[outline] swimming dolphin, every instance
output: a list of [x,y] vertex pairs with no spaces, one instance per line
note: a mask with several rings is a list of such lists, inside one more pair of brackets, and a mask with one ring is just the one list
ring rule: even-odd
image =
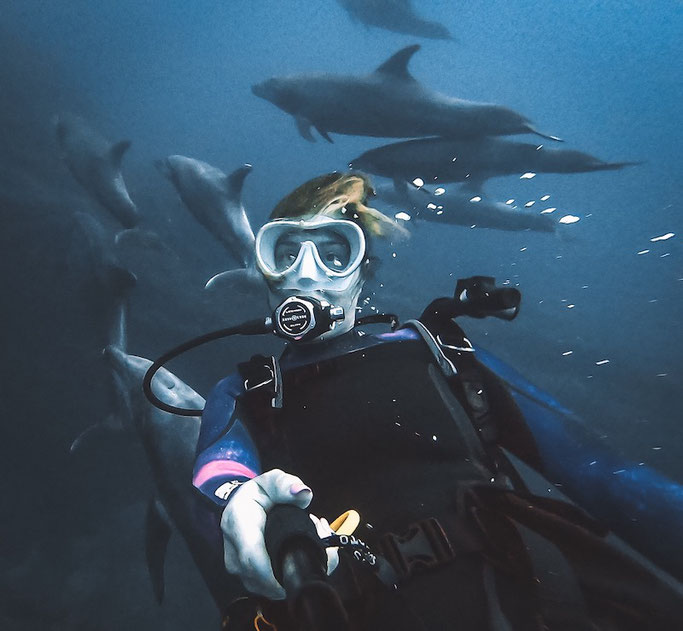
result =
[[424,188],[405,187],[398,189],[391,185],[382,184],[375,188],[378,200],[406,213],[414,220],[422,220],[430,222],[509,231],[517,231],[528,230],[540,232],[554,232],[557,224],[550,216],[515,210],[506,204],[488,199],[484,196],[464,191],[450,191],[440,195],[435,195]]
[[241,196],[244,180],[251,170],[251,165],[245,165],[227,175],[220,170],[202,161],[179,155],[172,155],[157,162],[157,167],[172,182],[183,202],[200,224],[206,228],[239,262],[241,266],[246,268],[251,264],[254,254],[254,235],[241,200]]
[[499,138],[482,138],[470,140],[456,140],[437,138],[428,138],[405,141],[381,146],[367,151],[350,162],[351,168],[394,179],[410,181],[417,177],[429,182],[446,182],[483,181],[489,178],[508,175],[520,175],[527,172],[562,173],[575,173],[622,169],[627,166],[637,165],[637,162],[605,162],[589,154],[570,149],[506,140]]
[[69,260],[75,274],[86,274],[85,285],[89,298],[95,298],[103,314],[102,319],[105,323],[107,344],[115,344],[121,347],[126,346],[126,332],[125,321],[130,293],[137,283],[137,277],[120,263],[114,251],[114,240],[95,216],[77,211],[74,215],[74,226],[72,230]]
[[408,137],[439,136],[451,138],[470,138],[488,135],[505,135],[531,133],[555,140],[560,138],[543,134],[534,128],[530,120],[514,111],[502,106],[458,99],[441,94],[424,87],[410,75],[407,66],[412,56],[421,48],[417,44],[399,50],[368,76],[320,74],[273,78],[252,86],[252,93],[269,101],[294,117],[300,133],[306,140],[313,141],[311,127],[316,128],[320,135],[332,143],[329,133],[381,137]]
[[[105,359],[122,381],[130,400],[135,431],[144,449],[158,495],[150,504],[147,520],[147,558],[156,596],[160,600],[163,596],[163,575],[164,553],[173,529],[177,530],[185,541],[193,559],[218,607],[222,608],[240,588],[238,580],[226,573],[222,557],[222,540],[215,512],[198,500],[197,493],[192,484],[192,471],[200,423],[199,417],[179,416],[162,411],[151,405],[144,396],[141,383],[152,361],[128,354],[114,346],[108,346],[104,352]],[[152,388],[157,397],[169,405],[200,410],[204,407],[205,400],[190,387],[169,371],[162,368],[153,379]]]
[[121,173],[122,158],[131,143],[128,139],[112,144],[91,127],[82,117],[68,114],[61,114],[55,118],[57,139],[63,159],[74,177],[88,193],[96,199],[126,228],[133,228],[139,222],[139,215],[136,207],[130,197]]
[[[75,217],[70,257],[72,269],[80,275],[87,273],[84,286],[89,300],[94,300],[98,313],[98,318],[104,322],[105,328],[104,337],[107,343],[124,349],[127,342],[127,322],[130,294],[137,282],[136,276],[120,264],[113,250],[113,240],[96,218],[86,213],[76,212]],[[73,453],[82,448],[92,437],[102,434],[119,433],[131,427],[131,420],[130,404],[119,377],[108,370],[109,374],[107,383],[109,412],[103,419],[88,427],[74,439],[69,452]]]
[[422,19],[415,13],[411,0],[338,0],[339,4],[344,8],[353,20],[357,20],[368,26],[378,27],[389,31],[433,39],[453,39],[446,27],[437,22]]

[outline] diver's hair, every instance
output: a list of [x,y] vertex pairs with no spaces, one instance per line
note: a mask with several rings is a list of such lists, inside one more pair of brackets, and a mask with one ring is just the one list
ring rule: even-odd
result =
[[368,177],[361,173],[345,173],[333,172],[312,179],[299,186],[276,205],[270,216],[271,220],[283,218],[311,217],[317,215],[322,215],[355,221],[369,235],[383,237],[398,233],[406,236],[407,231],[386,215],[377,210],[366,205],[368,197],[374,196],[375,192]]

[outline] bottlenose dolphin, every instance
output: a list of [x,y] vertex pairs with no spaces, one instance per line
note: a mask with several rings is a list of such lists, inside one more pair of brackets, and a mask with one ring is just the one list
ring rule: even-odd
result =
[[[130,294],[137,282],[136,276],[120,264],[113,250],[113,240],[96,218],[86,213],[76,212],[70,256],[72,269],[80,276],[85,272],[86,276],[84,286],[89,299],[95,301],[99,318],[105,323],[105,344],[125,348],[127,343],[127,322]],[[74,439],[69,450],[73,453],[80,449],[92,437],[104,433],[119,433],[131,427],[131,412],[127,394],[118,376],[108,369],[107,396],[110,408],[109,413],[101,420],[87,428]]]
[[412,45],[400,50],[367,76],[319,74],[272,78],[253,86],[252,90],[255,95],[269,101],[294,117],[301,135],[308,140],[314,140],[310,129],[314,126],[324,138],[331,142],[329,133],[381,137],[410,137],[439,136],[451,138],[471,138],[488,135],[505,135],[531,133],[556,140],[560,138],[543,134],[534,128],[530,120],[518,113],[502,106],[458,99],[429,90],[411,76],[407,67],[409,61],[420,45]]
[[391,185],[382,184],[375,188],[378,200],[406,213],[414,220],[423,220],[428,222],[512,231],[528,230],[542,232],[555,232],[556,222],[549,216],[516,210],[507,205],[467,191],[450,191],[440,195],[435,195],[424,188],[417,189],[410,187],[398,189]]
[[173,184],[183,202],[200,224],[206,228],[239,262],[242,267],[247,267],[251,264],[254,254],[254,235],[241,200],[241,196],[244,180],[251,170],[251,165],[246,164],[227,175],[220,170],[202,161],[179,155],[172,155],[155,163],[159,169]]
[[[104,350],[104,358],[121,379],[130,400],[135,431],[144,449],[159,498],[151,500],[147,520],[147,556],[155,594],[160,601],[163,596],[163,574],[164,554],[173,526],[183,538],[213,598],[220,610],[230,599],[230,595],[242,590],[239,581],[227,573],[223,564],[221,535],[215,510],[201,502],[192,484],[192,471],[200,424],[200,418],[180,416],[162,411],[151,405],[144,396],[141,383],[152,361],[128,354],[113,345]],[[153,379],[152,388],[156,396],[169,405],[200,410],[204,407],[205,400],[190,387],[169,371],[162,368]]]
[[416,14],[411,0],[336,0],[345,9],[351,18],[368,26],[372,26],[395,32],[433,39],[453,39],[446,27],[437,22],[423,19]]
[[124,348],[126,344],[126,330],[125,321],[130,293],[137,283],[137,277],[120,263],[114,251],[114,241],[96,217],[82,212],[75,212],[69,256],[72,270],[79,275],[86,274],[85,283],[88,295],[95,298],[101,309],[106,328],[106,344],[115,344]]
[[68,114],[61,114],[55,118],[57,139],[63,159],[74,177],[88,193],[96,199],[126,228],[132,228],[138,223],[139,215],[136,207],[129,195],[121,173],[122,158],[131,143],[128,139],[112,144],[91,127],[82,117]]
[[481,182],[489,178],[530,172],[559,173],[576,173],[619,169],[638,164],[637,162],[605,162],[589,154],[570,149],[492,138],[484,138],[469,140],[456,140],[437,138],[427,138],[400,142],[382,146],[367,151],[350,162],[351,168],[390,178],[411,181],[417,177],[429,182],[455,182],[474,181]]

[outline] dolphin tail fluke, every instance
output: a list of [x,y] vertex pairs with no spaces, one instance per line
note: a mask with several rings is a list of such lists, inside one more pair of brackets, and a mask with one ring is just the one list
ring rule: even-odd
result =
[[169,518],[163,506],[156,498],[151,498],[147,506],[145,534],[145,546],[148,569],[155,597],[160,605],[163,601],[165,588],[164,573],[165,560],[167,548],[172,532]]
[[554,135],[546,134],[538,130],[531,124],[527,124],[526,127],[528,132],[546,139],[552,140],[558,142],[564,142],[564,139]]
[[123,156],[132,144],[130,140],[123,140],[116,143],[110,148],[109,152],[109,156],[112,162],[116,166],[120,166],[122,161]]
[[205,289],[212,292],[223,291],[235,292],[239,294],[251,294],[265,291],[266,286],[262,276],[256,269],[250,268],[242,269],[230,270],[217,274],[207,281],[205,285]]
[[245,179],[252,169],[252,165],[247,163],[233,171],[225,178],[228,191],[231,197],[239,199],[242,191]]

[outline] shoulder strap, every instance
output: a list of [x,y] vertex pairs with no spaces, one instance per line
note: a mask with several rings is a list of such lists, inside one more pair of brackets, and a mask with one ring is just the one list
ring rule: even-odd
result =
[[472,421],[479,437],[485,445],[492,445],[498,437],[495,421],[491,413],[484,386],[484,379],[474,355],[474,348],[462,329],[451,320],[439,321],[435,319],[423,318],[419,320],[410,320],[404,325],[415,329],[421,336],[450,384],[459,394],[468,415]]

